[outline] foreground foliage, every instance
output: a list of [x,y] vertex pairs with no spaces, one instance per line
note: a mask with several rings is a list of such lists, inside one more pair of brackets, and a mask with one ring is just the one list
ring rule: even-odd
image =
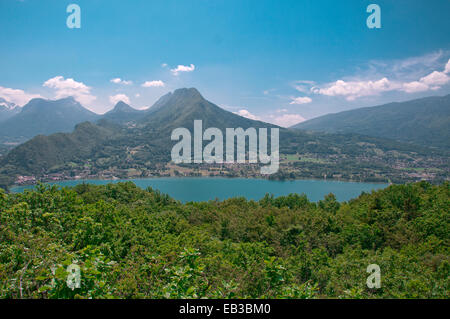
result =
[[[141,190],[130,182],[97,186],[83,184],[70,189],[39,185],[35,190],[17,194],[6,194],[0,189],[0,298],[385,298],[448,298],[450,266],[449,249],[449,227],[450,183],[434,186],[424,182],[406,185],[395,185],[341,204],[330,194],[317,203],[311,203],[303,194],[276,198],[267,195],[258,202],[237,198],[227,200],[182,204],[154,190]],[[381,289],[369,289],[366,285],[368,264],[378,264],[381,269]],[[81,271],[81,286],[72,290],[67,284],[67,266],[77,264]]]

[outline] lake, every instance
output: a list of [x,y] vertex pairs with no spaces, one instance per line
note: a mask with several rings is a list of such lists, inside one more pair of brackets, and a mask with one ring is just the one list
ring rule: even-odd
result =
[[[169,195],[174,198],[183,202],[213,200],[217,198],[221,200],[233,197],[244,197],[248,199],[259,200],[267,193],[272,194],[276,197],[292,193],[307,194],[309,201],[318,201],[328,194],[333,192],[339,201],[345,201],[357,197],[363,192],[369,192],[373,190],[385,188],[389,184],[332,181],[320,180],[307,180],[275,181],[262,179],[227,178],[205,177],[195,177],[191,178],[185,177],[178,178],[174,177],[168,178],[154,178],[122,180],[81,180],[61,181],[49,184],[55,184],[61,186],[73,186],[83,183],[89,183],[99,185],[128,181],[132,181],[139,187],[144,188],[151,187]],[[31,189],[35,186],[20,186],[11,188],[11,192],[22,192],[26,189]]]

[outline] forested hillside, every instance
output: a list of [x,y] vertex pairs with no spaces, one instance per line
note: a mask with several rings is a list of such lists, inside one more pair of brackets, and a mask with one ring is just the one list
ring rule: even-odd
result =
[[386,138],[422,145],[438,147],[445,149],[450,149],[450,95],[444,96],[434,96],[403,102],[390,103],[379,106],[361,108],[322,116],[297,124],[293,128],[333,133],[354,133]]
[[[434,186],[425,182],[405,185],[395,185],[344,203],[337,202],[332,194],[314,204],[301,194],[275,198],[267,196],[258,202],[237,198],[229,200],[182,204],[151,189],[141,190],[131,182],[98,186],[83,184],[73,188],[38,186],[36,190],[18,194],[6,194],[0,189],[0,298],[448,298],[450,281],[449,230],[450,183]],[[369,289],[366,285],[368,264],[378,264],[381,270],[381,289]],[[67,267],[73,262],[81,267],[81,286],[72,290],[66,285]]]

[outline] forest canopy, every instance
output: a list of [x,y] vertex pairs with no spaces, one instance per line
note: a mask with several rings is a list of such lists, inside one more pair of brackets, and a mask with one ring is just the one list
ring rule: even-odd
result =
[[[267,195],[259,201],[249,201],[243,198],[183,204],[153,189],[143,190],[128,182],[101,186],[82,184],[72,188],[38,185],[35,190],[8,194],[0,189],[0,298],[448,298],[450,269],[449,246],[449,228],[450,184],[432,185],[425,182],[403,185],[392,185],[385,189],[364,194],[347,202],[338,202],[332,193],[319,202],[310,202],[305,195],[294,194],[277,198]],[[381,289],[367,288],[367,267],[375,263],[381,268]],[[72,264],[79,265],[81,282],[78,289],[67,285],[68,267]]]

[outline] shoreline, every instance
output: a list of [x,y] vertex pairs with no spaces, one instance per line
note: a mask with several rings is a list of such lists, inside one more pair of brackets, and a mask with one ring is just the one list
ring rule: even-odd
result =
[[[286,182],[305,181],[328,182],[339,182],[343,183],[364,184],[386,185],[388,186],[396,183],[388,182],[357,181],[352,180],[338,179],[329,178],[325,179],[306,178],[302,179],[274,179],[259,177],[245,177],[205,176],[164,176],[160,177],[144,177],[124,179],[119,178],[115,179],[104,179],[100,178],[82,179],[66,179],[54,181],[39,182],[42,184],[47,184],[52,185],[57,184],[63,182],[77,182],[89,184],[90,181],[109,181],[110,183],[117,182],[125,182],[137,180],[141,181],[142,180],[181,179],[204,179],[227,180],[266,180],[270,182]],[[38,185],[40,183],[36,183],[32,184],[27,184],[11,185],[10,190],[21,187],[29,187]]]
[[[183,203],[192,202],[203,202],[217,199],[221,201],[232,198],[244,198],[257,201],[263,199],[267,194],[273,197],[287,196],[291,194],[306,195],[310,202],[317,202],[324,199],[329,194],[333,194],[338,202],[345,202],[358,197],[363,193],[369,193],[390,187],[388,183],[351,182],[339,180],[307,179],[275,180],[256,178],[196,176],[192,177],[159,177],[132,179],[85,179],[54,181],[42,184],[55,189],[73,188],[84,184],[103,187],[120,183],[131,182],[133,186],[144,190],[150,188]],[[11,193],[20,194],[36,191],[36,185],[23,185],[9,189]]]

